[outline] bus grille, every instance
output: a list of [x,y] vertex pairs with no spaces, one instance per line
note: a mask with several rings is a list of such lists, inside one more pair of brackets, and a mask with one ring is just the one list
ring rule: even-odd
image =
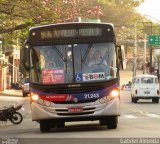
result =
[[87,103],[94,102],[98,99],[93,99],[89,100],[79,100],[78,102],[70,101],[54,101],[55,104],[74,104]]
[[95,112],[83,112],[81,113],[56,113],[60,116],[71,116],[84,115],[93,114]]
[[91,106],[85,106],[87,107],[83,107],[83,111],[81,112],[70,112],[69,113],[68,108],[55,108],[51,107],[49,108],[45,107],[45,108],[48,112],[55,113],[60,116],[69,116],[80,115],[84,115],[93,114],[95,112],[96,108],[97,107]]

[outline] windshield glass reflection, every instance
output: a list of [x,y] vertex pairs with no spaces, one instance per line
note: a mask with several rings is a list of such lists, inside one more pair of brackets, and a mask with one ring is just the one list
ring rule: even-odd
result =
[[37,46],[32,49],[31,54],[31,81],[46,84],[50,84],[71,83],[77,83],[88,82],[103,81],[111,79],[116,77],[117,70],[116,65],[116,57],[115,48],[113,43],[93,43],[91,44],[83,44],[63,45],[41,46]]

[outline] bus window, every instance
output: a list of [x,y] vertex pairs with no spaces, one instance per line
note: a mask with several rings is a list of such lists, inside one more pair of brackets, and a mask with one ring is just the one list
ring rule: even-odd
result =
[[[86,82],[91,81],[89,82],[96,81],[106,80],[108,79],[115,78],[117,73],[115,53],[115,47],[110,43],[95,43],[91,45],[90,45],[85,44],[79,45],[75,48],[76,50],[74,51],[75,59],[75,74],[77,77],[81,77],[81,79],[79,79],[75,82]],[[80,56],[79,54],[80,52]]]
[[146,78],[141,78],[141,82],[142,84],[146,84],[153,83],[154,79],[152,78],[148,78],[150,77]]

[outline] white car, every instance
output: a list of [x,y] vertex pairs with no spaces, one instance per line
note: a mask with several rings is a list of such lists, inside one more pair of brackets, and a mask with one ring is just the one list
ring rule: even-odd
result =
[[30,90],[29,83],[29,77],[28,77],[24,79],[23,82],[22,89],[23,97],[28,95]]
[[134,77],[132,82],[131,91],[131,101],[134,103],[138,103],[136,102],[140,99],[152,99],[152,102],[155,103],[159,103],[160,94],[159,87],[158,77],[153,75],[149,75],[145,74],[147,75],[139,75]]

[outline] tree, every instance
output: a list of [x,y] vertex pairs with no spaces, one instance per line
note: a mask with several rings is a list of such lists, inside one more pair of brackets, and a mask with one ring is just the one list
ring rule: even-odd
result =
[[9,41],[17,41],[18,38],[22,43],[27,35],[28,28],[38,25],[53,23],[58,23],[76,21],[78,17],[89,18],[100,18],[104,22],[109,22],[113,23],[117,26],[128,25],[137,21],[139,17],[135,11],[135,8],[144,0],[16,0],[12,1],[8,0],[0,0],[0,34],[3,34],[3,38],[4,36],[7,44],[9,39]]
[[8,0],[2,0],[0,3],[0,17],[1,21],[0,26],[0,34],[12,32],[16,30],[20,30],[24,28],[26,28],[30,26],[44,24],[62,22],[71,21],[75,20],[78,16],[82,16],[87,17],[91,14],[97,15],[98,14],[102,14],[101,12],[93,13],[95,10],[98,11],[100,10],[100,7],[90,7],[89,4],[92,0],[16,0],[12,1]]
[[42,24],[59,23],[77,21],[77,17],[88,18],[100,18],[104,22],[109,22],[115,25],[117,35],[120,34],[124,37],[124,33],[128,33],[128,29],[127,31],[121,28],[121,26],[126,26],[134,23],[140,19],[140,15],[135,12],[135,8],[144,0],[13,0],[15,1],[7,0],[0,0],[0,35],[3,35],[5,45],[22,45],[24,42],[28,34],[28,29],[33,26],[44,25]]
[[94,1],[92,0],[16,0],[12,1],[8,0],[1,0],[0,3],[0,35],[2,35],[5,40],[5,44],[17,44],[17,38],[19,42],[19,44],[23,43],[27,36],[28,29],[33,26],[45,24],[56,23],[60,23],[70,21],[77,21],[78,17],[84,17],[86,18],[92,16],[92,17],[96,17],[100,15],[102,15],[101,9],[99,6],[93,5],[95,6],[89,5]]

